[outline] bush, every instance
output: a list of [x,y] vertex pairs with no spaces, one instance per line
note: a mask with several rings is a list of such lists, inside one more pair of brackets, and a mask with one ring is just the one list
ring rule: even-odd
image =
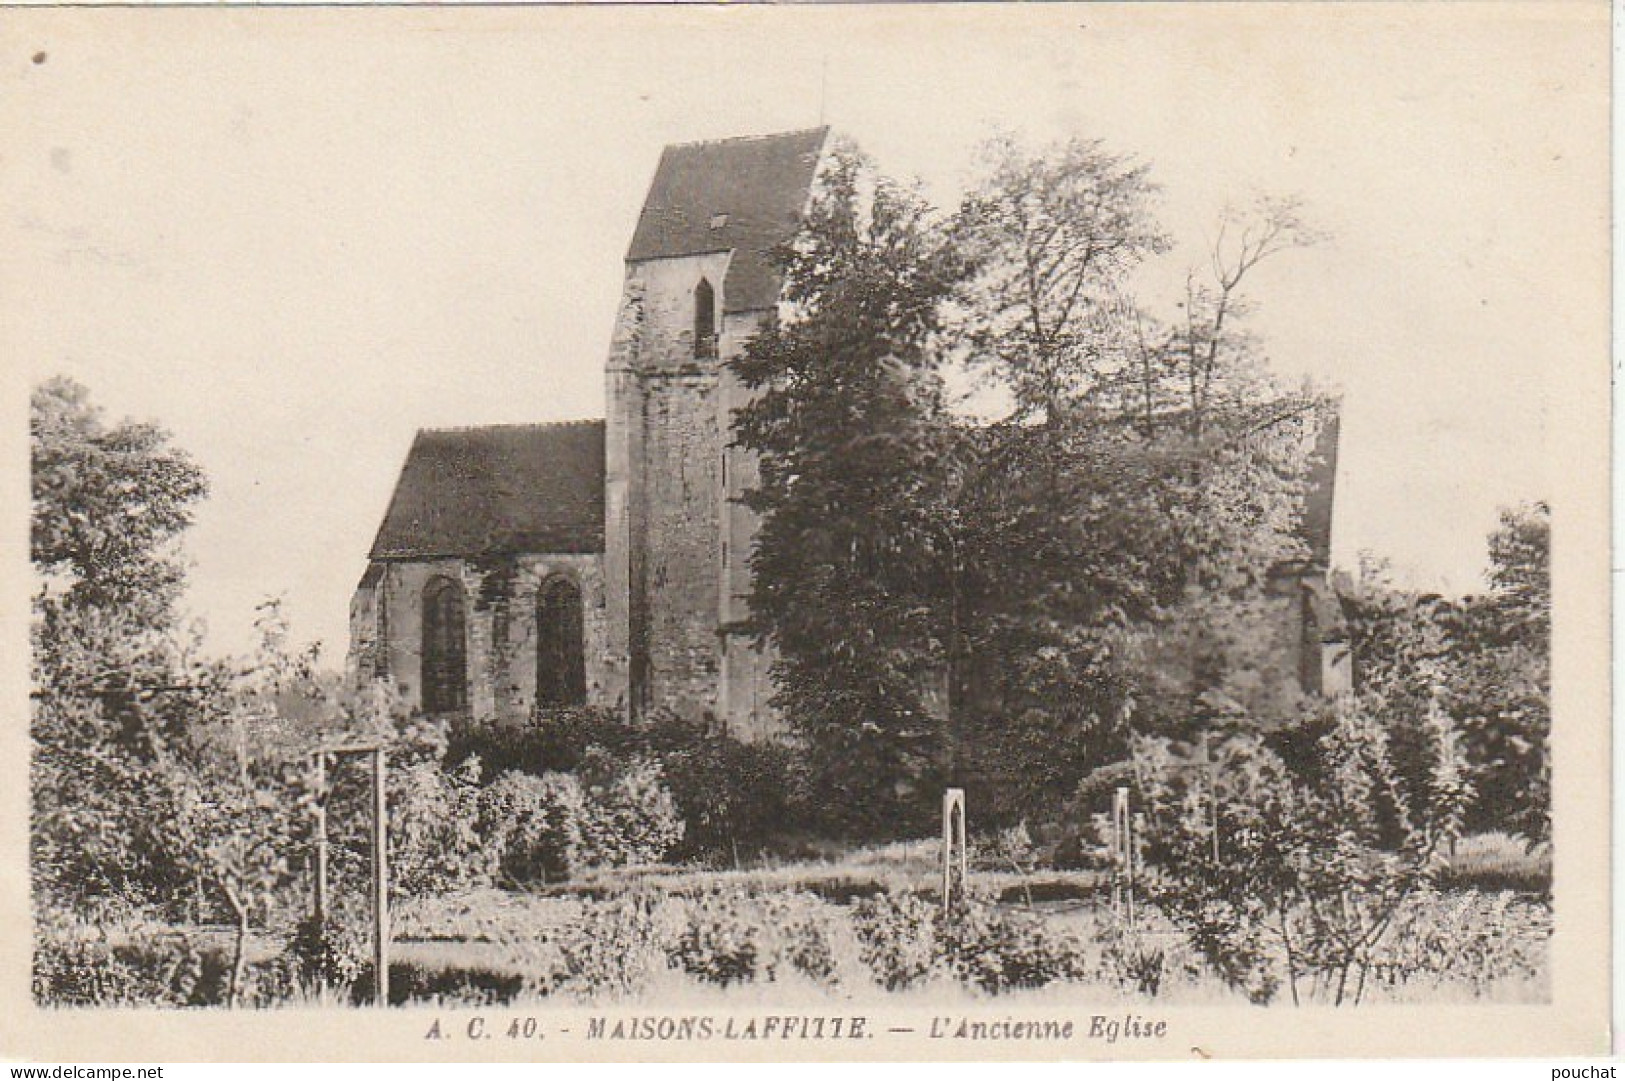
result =
[[180,935],[139,935],[116,945],[71,933],[43,934],[36,939],[32,972],[32,992],[37,1003],[52,1006],[92,1006],[193,1007],[223,1003],[230,961],[222,950],[204,950]]
[[[330,916],[320,922],[312,915],[300,922],[283,955],[291,969],[290,994],[301,987],[325,985],[339,991],[355,987],[371,968],[368,936],[361,921]],[[264,986],[266,979],[255,981]]]
[[734,857],[740,849],[758,845],[802,822],[800,783],[792,750],[772,743],[747,743],[734,738],[716,726],[661,715],[634,725],[611,711],[590,708],[537,711],[529,725],[467,723],[452,731],[446,757],[454,762],[475,755],[484,763],[488,777],[509,771],[578,773],[598,755],[621,761],[643,760],[657,763],[687,829],[672,855],[682,858],[701,856]]
[[480,794],[479,831],[497,867],[498,876],[505,882],[522,886],[568,876],[582,860],[582,826],[586,815],[584,794],[577,780],[569,774],[550,773],[539,776],[510,769],[485,788]]
[[852,921],[860,942],[860,957],[887,991],[901,990],[923,982],[941,969],[942,952],[937,933],[937,922],[940,917],[940,902],[930,900],[912,891],[894,893],[887,891],[859,901],[853,908]]
[[391,890],[401,896],[431,895],[490,885],[497,868],[497,852],[485,845],[479,831],[480,805],[480,763],[474,758],[449,771],[431,761],[414,762],[390,772],[389,805]]
[[622,867],[657,862],[683,837],[684,824],[669,790],[662,784],[660,766],[650,759],[637,759],[625,764],[614,762],[606,751],[592,750],[583,760],[579,774],[583,789],[579,851],[582,864],[592,867]]
[[836,982],[839,968],[835,918],[828,904],[805,892],[758,894],[742,888],[721,888],[678,901],[678,930],[666,953],[671,966],[697,978],[722,985],[738,982],[772,982],[792,972],[819,982]]
[[557,951],[557,969],[545,977],[540,991],[545,994],[559,993],[590,1000],[631,996],[645,989],[652,975],[665,965],[662,937],[656,919],[657,902],[653,894],[636,892],[586,906],[579,917],[563,926],[552,939]]
[[1393,933],[1384,940],[1384,947],[1374,954],[1369,977],[1389,987],[1411,985],[1430,991],[1448,984],[1468,987],[1476,997],[1484,995],[1496,984],[1537,979],[1546,971],[1546,958],[1552,928],[1551,911],[1547,905],[1509,892],[1489,893],[1474,891],[1446,894],[1422,889],[1405,901],[1395,916]]
[[1082,941],[1049,928],[1037,916],[1004,910],[982,898],[969,897],[945,913],[940,902],[912,892],[887,893],[868,898],[854,907],[853,920],[861,945],[861,956],[887,991],[896,991],[926,982],[936,973],[950,973],[959,980],[993,993],[1089,976],[1098,968]]
[[688,830],[675,854],[682,857],[712,856],[736,864],[741,852],[760,848],[776,837],[797,828],[803,820],[800,785],[792,749],[773,743],[745,743],[723,735],[707,736],[675,721],[657,735],[662,748],[654,751]]
[[1426,747],[1412,750],[1420,777],[1403,777],[1386,727],[1356,703],[1340,700],[1304,762],[1292,766],[1257,734],[1240,734],[1216,741],[1210,757],[1164,740],[1144,740],[1136,747],[1136,768],[1145,819],[1145,855],[1153,869],[1146,879],[1153,901],[1183,928],[1221,977],[1257,1003],[1269,1002],[1284,985],[1297,1003],[1303,993],[1338,1004],[1358,1003],[1368,974],[1389,940],[1402,904],[1435,877],[1449,838],[1459,835],[1463,808],[1470,797],[1455,732],[1447,717],[1433,711],[1421,731]]
[[959,979],[991,993],[1042,986],[1053,982],[1078,978],[1090,974],[1081,942],[1048,928],[1041,919],[1030,914],[1006,911],[986,903],[970,901],[949,912],[938,924],[943,950]]

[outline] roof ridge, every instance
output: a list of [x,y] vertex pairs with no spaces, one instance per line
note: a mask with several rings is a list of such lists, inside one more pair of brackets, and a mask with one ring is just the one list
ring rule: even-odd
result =
[[665,150],[681,149],[796,137],[819,133],[827,133],[831,130],[830,125],[822,124],[807,127],[755,134],[729,136],[672,143],[666,144]]
[[457,425],[442,427],[423,427],[416,430],[419,435],[430,434],[464,434],[480,432],[506,430],[527,430],[531,431],[600,425],[605,424],[605,418],[598,417],[539,422],[509,422],[489,424]]

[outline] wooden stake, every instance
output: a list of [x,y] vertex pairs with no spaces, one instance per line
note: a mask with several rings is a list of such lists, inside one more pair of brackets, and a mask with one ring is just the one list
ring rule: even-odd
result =
[[328,848],[326,812],[327,782],[325,753],[318,753],[314,755],[316,797],[314,813],[314,876],[313,915],[318,927],[325,927],[327,919],[328,877]]
[[380,1007],[388,1005],[389,983],[389,922],[388,899],[386,767],[384,748],[378,747],[373,752],[373,790],[374,802],[372,818],[373,865],[373,890],[376,1003]]
[[950,909],[954,891],[954,866],[957,852],[958,876],[958,889],[963,892],[968,881],[968,856],[967,852],[964,789],[950,788],[944,790],[943,801],[942,892],[942,902],[945,913]]
[[[328,851],[326,809],[327,788],[326,755],[319,752],[314,755],[315,779],[315,802],[313,818],[314,846],[313,920],[321,943],[326,941],[328,917]],[[329,993],[324,966],[317,976],[317,991],[320,1002],[326,1006]]]

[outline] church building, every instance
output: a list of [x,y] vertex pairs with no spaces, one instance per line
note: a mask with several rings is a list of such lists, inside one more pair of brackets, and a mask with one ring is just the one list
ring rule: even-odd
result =
[[[740,739],[760,739],[780,730],[771,703],[770,654],[727,629],[745,616],[755,517],[737,498],[755,483],[754,461],[730,444],[730,417],[745,393],[727,364],[778,310],[780,282],[769,253],[794,236],[813,194],[829,131],[821,129],[673,146],[663,152],[627,253],[624,286],[605,367],[606,411],[604,420],[420,431],[408,455],[351,605],[350,665],[363,678],[391,678],[408,703],[427,712],[523,722],[540,709],[587,705],[626,708],[635,718],[663,710],[691,719],[713,718]],[[1337,668],[1326,587],[1336,423],[1325,432],[1304,521],[1311,558],[1279,575],[1281,647],[1304,689],[1320,690]]]

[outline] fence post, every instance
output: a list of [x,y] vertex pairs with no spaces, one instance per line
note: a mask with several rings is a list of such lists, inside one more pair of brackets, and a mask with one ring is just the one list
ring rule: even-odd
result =
[[1111,855],[1113,866],[1113,916],[1120,921],[1133,922],[1132,899],[1132,873],[1130,865],[1132,854],[1131,821],[1129,811],[1129,788],[1120,785],[1114,791],[1111,833]]
[[324,926],[327,918],[328,878],[328,852],[326,810],[326,755],[320,751],[314,755],[315,779],[315,799],[313,816],[314,856],[313,917],[319,927]]
[[387,794],[385,749],[381,745],[373,750],[373,811],[372,815],[374,946],[376,1005],[388,1006],[389,984],[389,936],[387,841]]
[[968,879],[968,856],[967,852],[964,789],[949,788],[944,790],[943,801],[942,890],[942,901],[945,914],[950,909],[954,890],[954,868],[956,853],[958,866],[958,887],[962,894]]
[[[313,815],[313,922],[320,941],[325,941],[328,918],[328,849],[326,816],[327,774],[325,753],[319,751],[314,754],[315,796]],[[317,975],[317,990],[320,1001],[326,1006],[329,991],[324,967]]]

